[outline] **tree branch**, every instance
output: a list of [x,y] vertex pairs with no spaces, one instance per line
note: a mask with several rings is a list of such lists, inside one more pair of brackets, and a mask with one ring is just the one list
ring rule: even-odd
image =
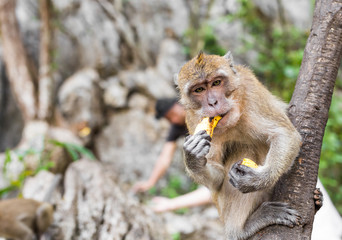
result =
[[36,102],[35,93],[36,91],[29,67],[29,63],[26,52],[22,42],[16,17],[15,12],[16,0],[0,0],[0,22],[4,61],[6,65],[6,69],[8,74],[12,90],[23,115],[24,121],[33,120],[36,116]]
[[51,20],[51,13],[52,5],[51,0],[40,0],[41,31],[40,36],[40,49],[39,84],[39,106],[38,115],[39,119],[45,120],[49,120],[52,116],[53,110],[53,103],[54,83],[52,75],[51,65],[52,59],[51,60],[52,48],[52,39]]

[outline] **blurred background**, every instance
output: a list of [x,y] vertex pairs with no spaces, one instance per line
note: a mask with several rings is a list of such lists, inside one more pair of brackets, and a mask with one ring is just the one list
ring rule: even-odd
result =
[[[267,87],[286,102],[290,101],[299,70],[307,37],[310,32],[314,4],[313,0],[143,0],[53,0],[46,9],[49,13],[49,31],[51,35],[49,42],[49,77],[53,86],[50,91],[52,106],[50,116],[37,122],[27,121],[17,101],[18,97],[11,89],[12,85],[4,64],[4,38],[8,34],[2,27],[0,49],[0,153],[0,168],[4,169],[0,182],[0,193],[3,198],[19,192],[27,178],[35,175],[41,170],[56,167],[45,153],[49,145],[27,136],[30,131],[36,133],[49,126],[66,129],[69,133],[60,133],[50,145],[65,148],[75,161],[82,154],[111,166],[113,175],[122,188],[128,191],[135,182],[148,178],[168,132],[169,122],[155,119],[155,100],[162,97],[177,97],[177,91],[172,78],[184,63],[202,50],[207,53],[223,55],[230,49],[236,63],[249,66]],[[340,71],[337,80],[325,133],[319,171],[319,176],[340,214],[342,213],[342,125],[341,102],[342,76]],[[38,0],[16,0],[15,12],[22,40],[29,61],[33,68],[41,70],[42,14]],[[144,203],[156,195],[175,197],[197,188],[184,172],[181,148],[183,139],[177,141],[179,147],[175,154],[173,162],[168,172],[151,190],[139,196],[139,201]],[[27,172],[27,165],[23,166],[19,163],[38,155],[39,162]],[[182,209],[177,213],[185,215],[188,209]],[[22,86],[22,95],[28,89]]]

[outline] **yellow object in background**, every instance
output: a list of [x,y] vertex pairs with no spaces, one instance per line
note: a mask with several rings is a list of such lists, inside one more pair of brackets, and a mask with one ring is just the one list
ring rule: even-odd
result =
[[244,158],[241,164],[246,166],[249,167],[253,168],[257,168],[258,166],[255,162],[250,159],[246,158]]
[[210,123],[209,117],[203,118],[201,122],[197,125],[194,134],[195,134],[202,130],[206,130],[207,134],[211,136],[209,137],[212,137],[214,129],[217,125],[219,121],[222,117],[220,116],[215,116]]
[[83,128],[79,131],[79,135],[80,137],[84,137],[88,136],[91,132],[91,129],[89,127],[85,127]]

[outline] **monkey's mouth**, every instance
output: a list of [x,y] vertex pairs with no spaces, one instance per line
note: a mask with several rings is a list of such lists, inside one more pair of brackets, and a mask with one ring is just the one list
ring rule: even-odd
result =
[[226,113],[219,115],[223,118],[227,115],[229,111],[227,111]]
[[[217,115],[221,117],[221,119],[219,121],[227,115],[229,111],[228,111],[225,113]],[[212,120],[215,118],[213,117],[209,117],[209,121],[212,122]]]

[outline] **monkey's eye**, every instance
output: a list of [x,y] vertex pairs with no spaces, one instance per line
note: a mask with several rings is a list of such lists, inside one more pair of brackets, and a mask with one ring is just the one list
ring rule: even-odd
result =
[[221,84],[221,80],[217,80],[213,82],[212,86],[219,86]]
[[195,89],[194,92],[199,93],[200,93],[205,90],[203,87],[199,87]]

